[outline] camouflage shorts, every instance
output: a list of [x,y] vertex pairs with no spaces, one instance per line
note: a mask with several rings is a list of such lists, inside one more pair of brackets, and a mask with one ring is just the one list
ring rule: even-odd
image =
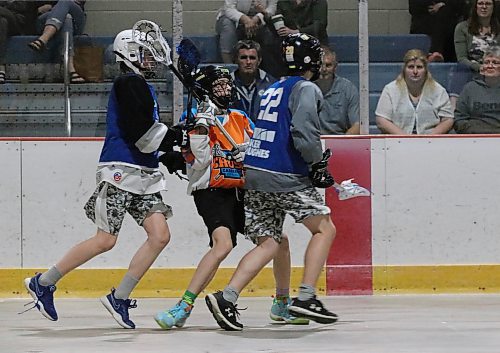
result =
[[292,216],[297,223],[302,223],[304,219],[313,216],[330,214],[330,208],[325,205],[322,197],[316,189],[312,187],[308,187],[298,191],[283,193],[264,192],[252,190],[246,190],[245,197],[245,237],[255,243],[259,237],[273,237],[276,241],[281,242],[284,221],[286,214]]
[[148,214],[158,212],[163,213],[166,219],[172,216],[172,208],[168,205],[164,204],[160,193],[140,195],[120,189],[106,182],[102,182],[97,187],[93,194],[87,202],[84,207],[87,217],[93,221],[99,229],[114,235],[118,235],[124,218],[126,213],[129,213],[136,222],[141,226]]

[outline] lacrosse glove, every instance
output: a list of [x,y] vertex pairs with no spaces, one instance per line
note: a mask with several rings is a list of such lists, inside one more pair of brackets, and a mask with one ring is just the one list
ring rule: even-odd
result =
[[181,171],[182,174],[186,174],[186,165],[185,161],[181,152],[177,151],[171,151],[165,153],[159,157],[159,161],[164,164],[170,174],[173,174],[178,171]]
[[311,165],[311,170],[309,173],[309,177],[311,181],[313,186],[319,188],[327,188],[333,185],[335,182],[328,170],[328,160],[331,156],[331,152],[328,148],[323,154],[322,160],[318,162]]

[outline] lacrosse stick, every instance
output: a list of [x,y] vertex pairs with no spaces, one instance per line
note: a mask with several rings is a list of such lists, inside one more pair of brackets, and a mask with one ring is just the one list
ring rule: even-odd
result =
[[[341,182],[340,184],[334,181],[334,184],[332,185],[336,191],[338,195],[339,200],[346,200],[352,198],[363,196],[370,196],[371,192],[358,184],[353,182],[354,179],[349,179]],[[322,161],[327,161],[331,156],[331,150],[327,149],[324,153]]]

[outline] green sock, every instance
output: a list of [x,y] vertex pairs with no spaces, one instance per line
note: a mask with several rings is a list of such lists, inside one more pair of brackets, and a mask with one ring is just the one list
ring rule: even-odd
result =
[[193,305],[197,297],[197,294],[195,294],[187,290],[186,290],[183,296],[182,295],[182,300],[191,305]]

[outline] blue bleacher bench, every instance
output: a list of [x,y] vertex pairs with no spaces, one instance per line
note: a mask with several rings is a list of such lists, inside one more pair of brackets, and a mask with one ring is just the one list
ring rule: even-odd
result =
[[[427,53],[430,47],[430,40],[427,35],[413,34],[403,35],[373,35],[369,37],[370,52],[369,57],[370,62],[401,62],[404,54],[409,49],[418,48]],[[28,48],[27,44],[37,38],[36,36],[13,36],[8,40],[6,54],[6,64],[46,63],[58,62],[59,54],[56,49],[59,43],[55,40],[51,41],[45,51],[37,53]],[[336,51],[338,58],[341,62],[358,62],[358,35],[333,35],[328,38],[330,46]],[[184,36],[191,39],[199,49],[203,63],[222,63],[217,44],[217,37],[213,35],[191,35]],[[114,36],[89,36],[83,35],[75,37],[75,46],[92,43],[92,44],[102,46],[107,49],[111,46],[114,40]],[[112,60],[115,58],[107,56],[106,61]],[[166,35],[167,40],[171,43],[171,37]]]

